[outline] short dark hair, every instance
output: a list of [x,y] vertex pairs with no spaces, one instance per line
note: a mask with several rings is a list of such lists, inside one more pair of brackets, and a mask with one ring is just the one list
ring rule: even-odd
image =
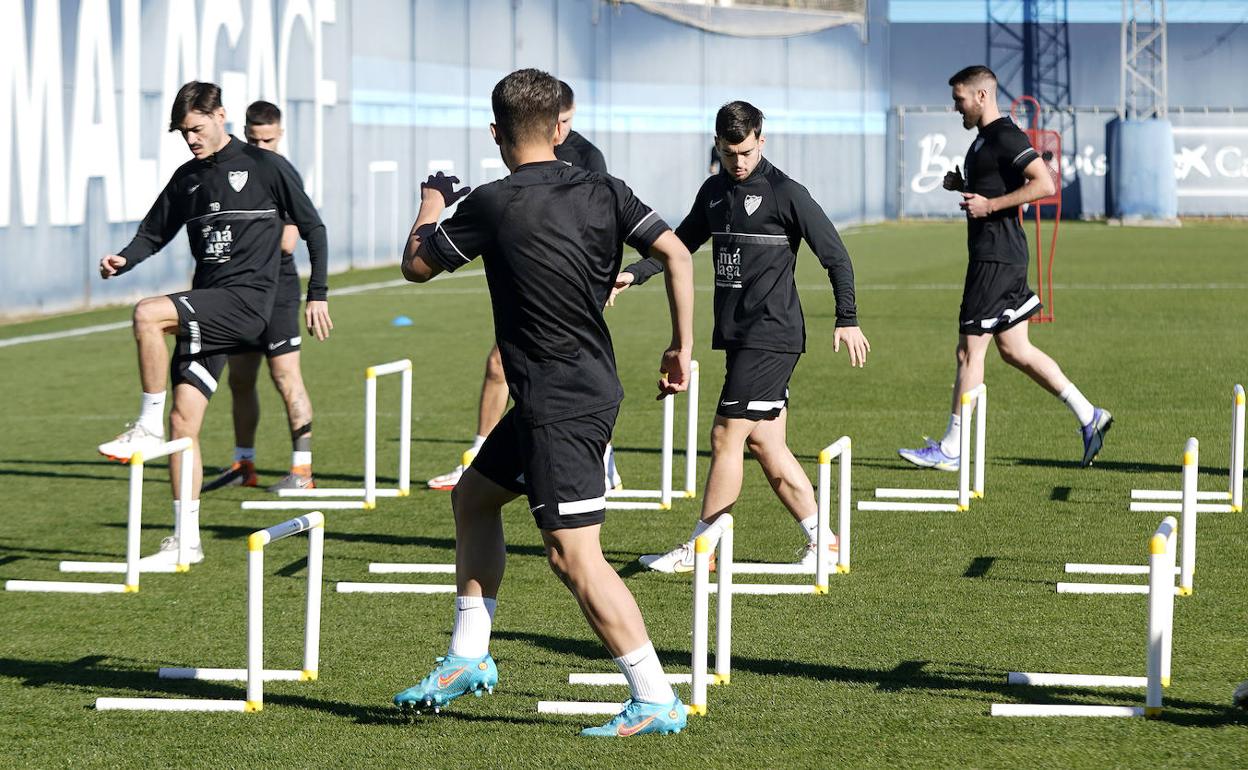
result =
[[181,87],[174,99],[170,115],[170,122],[168,130],[172,132],[180,130],[181,124],[188,114],[192,112],[209,115],[222,107],[221,90],[219,86],[211,82],[191,81]]
[[560,111],[565,112],[572,109],[575,104],[575,98],[573,90],[567,82],[559,80],[560,92]]
[[559,81],[546,72],[531,68],[514,71],[498,82],[492,92],[491,99],[495,122],[501,140],[515,145],[525,141],[553,140],[559,116],[561,98]]
[[995,85],[997,82],[997,78],[994,72],[988,67],[984,65],[973,65],[964,68],[953,75],[948,81],[948,85],[952,86],[977,84],[986,79],[990,81]]
[[280,109],[274,104],[267,101],[259,100],[248,106],[245,116],[245,122],[246,126],[275,125],[281,123],[282,117]]
[[716,136],[732,144],[738,144],[743,141],[751,134],[760,137],[764,117],[763,113],[751,104],[744,101],[733,101],[723,105],[717,113],[715,123]]

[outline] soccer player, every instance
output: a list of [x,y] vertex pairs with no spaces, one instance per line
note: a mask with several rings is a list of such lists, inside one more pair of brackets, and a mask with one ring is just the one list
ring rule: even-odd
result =
[[[292,441],[291,471],[267,490],[313,488],[312,467],[312,406],[301,375],[300,356],[302,337],[299,330],[300,282],[293,255],[298,237],[298,229],[287,219],[281,232],[281,266],[274,308],[260,345],[254,350],[230,355],[228,361],[228,379],[233,401],[235,444],[233,463],[216,478],[204,485],[204,492],[228,486],[256,486],[258,480],[255,469],[255,437],[259,421],[260,406],[256,388],[261,359],[267,357],[271,378],[285,404]],[[244,134],[248,144],[276,152],[284,133],[280,109],[268,101],[255,101],[246,110]],[[328,330],[333,328],[323,290],[319,299],[309,294],[304,316],[310,330],[314,318],[324,317]],[[313,262],[311,284],[325,285],[326,264]]]
[[[870,345],[858,326],[852,265],[837,230],[806,189],[764,158],[763,113],[745,101],[733,101],[722,106],[716,116],[716,143],[721,157],[722,171],[704,181],[689,213],[674,232],[691,252],[712,239],[715,267],[713,349],[726,350],[726,376],[711,433],[712,456],[701,516],[688,540],[666,554],[641,556],[641,564],[660,572],[687,572],[693,570],[694,542],[722,513],[730,512],[741,491],[744,447],[748,447],[760,464],[778,498],[804,530],[806,540],[797,562],[813,568],[818,534],[816,501],[811,482],[787,445],[788,383],[806,343],[804,320],[793,275],[800,243],[804,239],[828,272],[837,304],[833,351],[846,344],[851,366],[864,366]],[[643,260],[628,267],[617,279],[617,289],[644,282],[661,268],[654,260]],[[835,549],[836,538],[829,533],[827,542]]]
[[[144,559],[145,566],[175,563],[180,536],[186,538],[193,564],[203,560],[198,524],[202,466],[198,437],[208,403],[230,351],[257,344],[268,324],[277,292],[283,215],[292,217],[316,264],[325,264],[326,230],[292,166],[280,155],[245,144],[226,133],[220,88],[213,83],[189,82],[180,89],[172,105],[169,130],[180,132],[194,157],[176,170],[124,250],[101,258],[98,269],[104,280],[124,274],[165,246],[184,225],[196,266],[191,290],[142,299],[133,310],[133,329],[137,345],[142,396],[140,415],[120,436],[99,446],[100,454],[123,461],[166,440],[162,419],[167,375],[172,377],[174,388],[169,423],[172,438],[191,437],[195,448],[193,499],[179,500],[180,456],[169,456],[174,499],[175,535],[164,539],[159,552]],[[313,306],[309,325],[319,340],[329,333],[328,309],[322,301]],[[327,292],[323,277],[312,276],[308,297],[323,301]],[[164,335],[177,337],[171,363]]]
[[985,354],[993,339],[1004,362],[1022,371],[1068,406],[1080,423],[1083,442],[1082,468],[1092,465],[1114,420],[1106,409],[1094,407],[1049,356],[1029,342],[1027,320],[1042,308],[1039,299],[1027,286],[1028,246],[1019,218],[1019,206],[1052,195],[1057,189],[1048,168],[1029,142],[1025,133],[997,109],[997,78],[987,66],[966,67],[949,79],[955,109],[962,115],[964,128],[980,130],[965,158],[966,178],[957,167],[945,176],[944,188],[962,193],[960,207],[967,215],[969,260],[959,318],[959,337],[951,413],[943,438],[921,448],[898,450],[901,457],[918,466],[956,472],[959,467],[960,398],[983,382]]
[[461,201],[454,216],[438,226],[443,208],[467,192],[453,190],[454,177],[432,176],[422,187],[422,204],[403,255],[402,270],[407,279],[420,283],[482,255],[491,292],[496,338],[515,405],[493,430],[451,494],[456,524],[457,609],[449,650],[424,680],[394,697],[399,707],[438,708],[465,694],[493,689],[498,671],[488,650],[492,619],[506,561],[500,508],[523,493],[540,530],[551,568],[575,596],[589,622],[623,672],[632,694],[624,709],[602,727],[585,729],[582,735],[611,736],[677,732],[685,726],[686,710],[668,684],[633,596],[602,555],[599,532],[606,515],[602,458],[623,395],[603,310],[621,264],[624,242],[665,264],[673,335],[661,361],[660,392],[671,393],[686,390],[692,343],[692,271],[689,253],[663,221],[619,180],[563,163],[554,154],[560,99],[559,82],[547,73],[529,68],[508,74],[493,89],[491,130],[510,176],[479,187]]
[[[569,164],[602,174],[607,174],[605,161],[600,150],[571,127],[576,110],[574,90],[565,82],[560,80],[560,110],[555,151],[556,158]],[[508,390],[498,346],[494,345],[487,356],[479,402],[477,431],[473,444],[465,453],[470,461],[477,453],[490,432],[503,416],[508,402]],[[466,466],[460,463],[453,470],[429,480],[427,484],[430,489],[449,490],[454,488]],[[609,443],[603,460],[608,489],[622,487],[622,481],[615,463],[615,454]]]

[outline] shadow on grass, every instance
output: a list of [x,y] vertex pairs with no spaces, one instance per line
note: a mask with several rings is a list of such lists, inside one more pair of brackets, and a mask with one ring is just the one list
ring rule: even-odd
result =
[[[113,694],[119,690],[131,691],[136,697],[171,698],[194,698],[240,700],[245,697],[245,683],[218,683],[189,680],[178,681],[171,689],[171,681],[159,679],[155,670],[162,664],[138,660],[125,660],[99,655],[93,655],[70,661],[39,661],[0,657],[0,678],[20,680],[23,687],[72,687],[90,691],[91,698]],[[283,693],[265,693],[265,707],[275,706],[303,708],[351,720],[358,724],[373,725],[407,725],[418,721],[389,704],[365,705]],[[542,724],[545,720],[510,716],[474,715],[447,711],[442,716],[471,721],[523,724]],[[107,663],[151,666],[145,670],[109,667],[101,664]]]
[[[1127,473],[1154,474],[1172,473],[1177,476],[1183,468],[1177,458],[1174,463],[1159,464],[1155,463],[1098,460],[1091,466],[1096,469]],[[998,464],[1009,464],[1027,467],[1062,468],[1080,468],[1080,462],[1076,460],[1060,460],[1044,458],[1002,457],[998,459]],[[1207,466],[1202,465],[1198,471],[1203,475],[1229,477],[1229,469],[1225,467]],[[1175,489],[1179,488],[1176,480]]]
[[[1065,687],[1061,688],[1007,685],[1007,672],[967,663],[943,662],[936,664],[944,670],[930,670],[935,662],[926,660],[905,660],[890,668],[864,668],[795,661],[735,656],[732,661],[733,672],[745,672],[766,676],[780,676],[839,683],[873,685],[881,692],[925,691],[944,696],[966,699],[965,692],[977,693],[986,715],[992,699],[999,698],[1006,702],[1058,704],[1085,704],[1109,698],[1120,700],[1122,695],[1092,688]],[[1219,727],[1227,724],[1248,723],[1248,714],[1220,704],[1167,697],[1161,721],[1196,727]],[[607,652],[595,641],[524,632],[495,631],[493,638],[529,644],[561,654],[574,655],[592,662],[601,662]],[[658,651],[659,657],[675,668],[683,668],[689,652],[665,649]]]

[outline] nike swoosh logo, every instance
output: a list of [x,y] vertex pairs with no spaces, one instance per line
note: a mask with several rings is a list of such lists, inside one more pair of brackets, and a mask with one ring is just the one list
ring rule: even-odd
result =
[[201,184],[195,184],[195,185],[190,188],[189,187],[188,194],[192,194],[199,189],[200,185]]
[[621,725],[617,731],[617,735],[624,737],[635,735],[654,721],[656,717],[652,715],[641,722],[633,726]]
[[445,688],[459,678],[466,670],[466,668],[461,667],[449,675],[440,675],[438,678],[438,684],[439,688]]
[[715,208],[725,200],[721,198],[717,200],[709,202],[709,208]]
[[179,296],[179,300],[192,314],[197,313],[193,307],[189,302],[187,296]]
[[722,401],[720,406],[726,406],[739,404],[741,402],[737,401]]
[[540,505],[533,507],[530,509],[531,513],[534,512],[538,511],[539,509],[543,508],[547,505],[545,504],[540,504]]
[[277,349],[286,344],[287,340],[282,340],[275,343],[268,344],[268,350],[272,351]]

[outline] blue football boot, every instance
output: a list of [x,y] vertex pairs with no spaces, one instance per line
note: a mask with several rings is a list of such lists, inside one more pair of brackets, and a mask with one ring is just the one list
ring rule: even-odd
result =
[[580,734],[587,737],[628,737],[645,734],[674,734],[680,732],[687,725],[687,708],[677,697],[669,704],[658,704],[632,700],[626,702],[622,711],[601,727],[584,728]]
[[436,659],[437,665],[421,682],[397,694],[394,698],[395,705],[405,709],[423,710],[431,707],[436,712],[456,698],[471,693],[479,697],[485,692],[492,693],[498,681],[498,673],[494,660],[488,653],[480,658],[464,658],[449,653]]
[[934,441],[928,438],[924,447],[917,449],[898,449],[899,456],[919,467],[930,468],[947,471],[959,471],[959,457],[950,457],[944,453],[939,442]]
[[1105,436],[1113,425],[1113,416],[1106,410],[1096,407],[1093,418],[1089,424],[1081,428],[1084,450],[1081,467],[1089,467],[1101,449]]

